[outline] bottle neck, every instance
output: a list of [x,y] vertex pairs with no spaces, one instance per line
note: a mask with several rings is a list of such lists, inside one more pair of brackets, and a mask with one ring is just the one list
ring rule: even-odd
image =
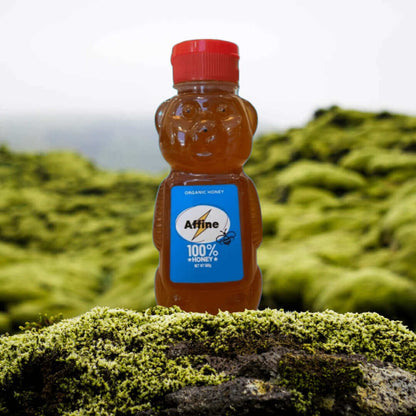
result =
[[200,93],[204,94],[208,93],[225,92],[234,94],[238,95],[238,83],[231,82],[225,81],[190,81],[188,82],[174,84],[174,88],[178,90],[178,94],[185,93]]

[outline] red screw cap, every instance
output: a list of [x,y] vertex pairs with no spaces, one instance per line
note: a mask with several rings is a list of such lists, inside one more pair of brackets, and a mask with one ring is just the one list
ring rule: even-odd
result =
[[238,62],[239,60],[238,46],[231,42],[221,40],[207,39],[202,39],[198,40],[191,40],[182,42],[174,46],[172,52],[171,61],[173,68],[173,76],[174,84],[190,81],[212,80],[233,82],[238,84],[239,76]]

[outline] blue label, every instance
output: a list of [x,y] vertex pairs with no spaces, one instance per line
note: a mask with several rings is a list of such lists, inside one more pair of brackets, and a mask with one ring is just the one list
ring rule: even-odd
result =
[[173,283],[208,283],[237,281],[242,279],[244,275],[242,253],[238,191],[237,186],[232,184],[225,184],[221,185],[176,186],[171,189],[170,256],[170,278]]

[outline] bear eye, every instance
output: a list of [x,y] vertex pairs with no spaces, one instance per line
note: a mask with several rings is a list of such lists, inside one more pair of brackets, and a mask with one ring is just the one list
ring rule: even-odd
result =
[[196,112],[196,111],[195,107],[191,104],[185,104],[182,109],[182,115],[186,118],[193,118]]

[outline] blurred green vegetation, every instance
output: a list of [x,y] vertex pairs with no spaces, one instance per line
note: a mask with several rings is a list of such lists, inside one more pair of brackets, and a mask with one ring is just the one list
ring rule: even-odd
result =
[[[258,256],[264,279],[264,294],[261,305],[286,309],[319,311],[329,308],[339,312],[375,311],[392,319],[401,319],[412,328],[416,328],[416,117],[386,113],[367,113],[333,108],[319,111],[305,127],[266,135],[255,141],[251,157],[245,169],[256,183],[262,204],[264,237]],[[63,313],[64,317],[77,315],[97,305],[141,309],[154,305],[153,281],[158,255],[152,244],[151,232],[154,200],[161,177],[135,173],[117,173],[100,170],[80,155],[69,153],[27,154],[10,152],[6,147],[0,147],[0,332],[16,330],[27,321],[35,321],[40,313],[55,314]]]
[[11,153],[6,147],[0,147],[0,332],[14,330],[27,321],[35,321],[40,313],[56,314],[61,313],[66,317],[77,315],[96,305],[106,305],[139,308],[153,305],[153,273],[158,260],[157,253],[152,244],[151,233],[154,200],[157,188],[162,178],[134,173],[114,173],[100,170],[84,158],[76,154],[59,152],[43,154]]

